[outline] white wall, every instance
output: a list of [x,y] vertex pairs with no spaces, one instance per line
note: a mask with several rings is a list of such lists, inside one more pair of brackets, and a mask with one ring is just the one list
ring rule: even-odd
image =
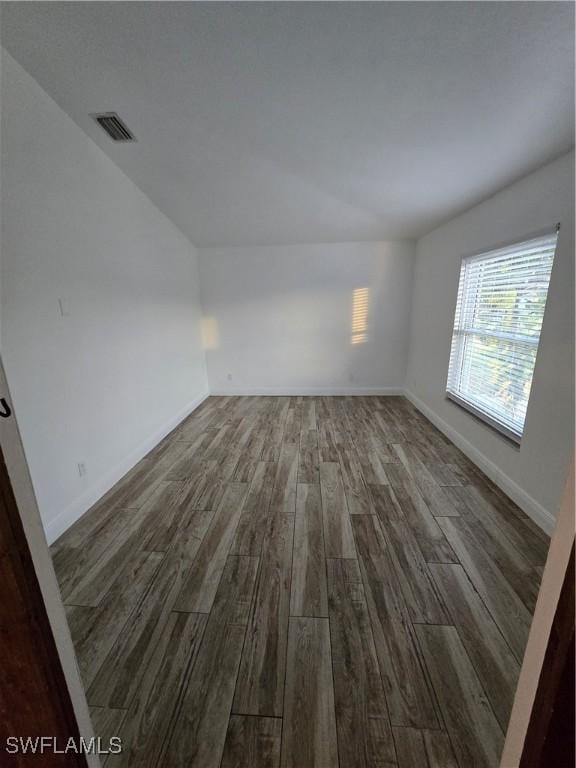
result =
[[[397,390],[403,386],[406,367],[414,245],[407,243],[381,242],[246,248],[200,249],[201,298],[205,317],[208,375],[212,393],[374,393]],[[368,288],[367,338],[364,343],[352,344],[353,291]]]
[[[44,526],[51,541],[82,513],[207,394],[207,381],[200,335],[197,259],[194,247],[150,201],[6,53],[2,56],[2,189],[2,353]],[[79,478],[78,461],[86,463],[86,476]],[[59,298],[64,301],[65,317],[60,313]]]
[[[410,356],[406,387],[426,413],[442,428],[537,521],[550,531],[557,510],[574,443],[574,157],[573,152],[544,167],[422,238],[418,243],[414,282]],[[561,221],[561,230],[551,280],[523,439],[519,449],[444,397],[461,257],[466,254],[523,236],[552,225]]]

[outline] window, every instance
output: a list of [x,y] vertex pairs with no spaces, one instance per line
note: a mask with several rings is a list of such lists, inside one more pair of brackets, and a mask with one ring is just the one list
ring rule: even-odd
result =
[[558,233],[557,229],[525,241],[462,259],[447,384],[447,396],[517,442],[522,437]]

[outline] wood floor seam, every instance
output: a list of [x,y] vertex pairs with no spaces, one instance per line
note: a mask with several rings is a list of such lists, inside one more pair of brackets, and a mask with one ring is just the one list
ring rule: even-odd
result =
[[51,548],[96,732],[108,735],[115,728],[125,741],[123,756],[109,755],[103,768],[421,768],[497,768],[545,555],[546,539],[523,513],[409,402],[400,396],[210,397],[169,434]]

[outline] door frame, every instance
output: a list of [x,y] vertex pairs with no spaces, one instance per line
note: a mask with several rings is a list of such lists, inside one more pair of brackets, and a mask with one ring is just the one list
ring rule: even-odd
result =
[[570,642],[574,629],[574,611],[573,600],[565,598],[571,587],[573,593],[573,556],[575,536],[575,470],[573,457],[568,475],[548,553],[516,691],[501,760],[500,768],[521,768],[543,765],[540,756],[543,752],[554,702],[561,706],[559,697],[562,667],[558,673],[554,666],[555,653],[547,653],[549,648],[559,649],[564,659],[570,652]]
[[[51,556],[40,515],[18,427],[16,410],[9,390],[0,354],[0,395],[6,402],[11,415],[0,419],[0,448],[6,473],[1,493],[8,501],[2,503],[2,513],[9,527],[9,535],[13,536],[9,555],[11,563],[17,568],[20,563],[26,584],[24,588],[29,616],[42,631],[34,636],[34,643],[50,669],[46,672],[53,682],[53,705],[56,710],[65,713],[65,728],[74,736],[78,735],[89,742],[94,736],[88,705]],[[86,756],[81,764],[90,768],[102,768],[97,753]],[[27,757],[27,765],[37,762],[31,757]],[[35,697],[35,691],[28,691],[28,697]],[[70,755],[66,765],[74,765]],[[14,502],[10,511],[10,496]]]
[[7,739],[54,737],[59,749],[64,749],[70,738],[79,745],[79,731],[71,700],[23,527],[2,451],[0,446],[0,571],[4,594],[0,603],[0,629],[2,640],[0,648],[0,710],[2,714],[2,731],[7,743],[1,745],[2,757],[10,765],[18,766],[34,762],[50,768],[58,768],[65,765],[71,768],[86,768],[86,758],[72,751],[66,756],[56,754],[49,744],[34,759],[20,752],[3,752],[17,746]]

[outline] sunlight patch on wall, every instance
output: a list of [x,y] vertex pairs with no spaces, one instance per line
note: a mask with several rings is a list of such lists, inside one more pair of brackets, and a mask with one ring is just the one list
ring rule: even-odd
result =
[[369,288],[366,287],[354,289],[352,297],[352,313],[351,336],[351,344],[361,344],[366,342],[367,338],[367,325],[369,302]]
[[219,346],[219,333],[218,322],[216,318],[212,316],[204,316],[201,320],[201,327],[202,345],[205,350],[216,350]]

